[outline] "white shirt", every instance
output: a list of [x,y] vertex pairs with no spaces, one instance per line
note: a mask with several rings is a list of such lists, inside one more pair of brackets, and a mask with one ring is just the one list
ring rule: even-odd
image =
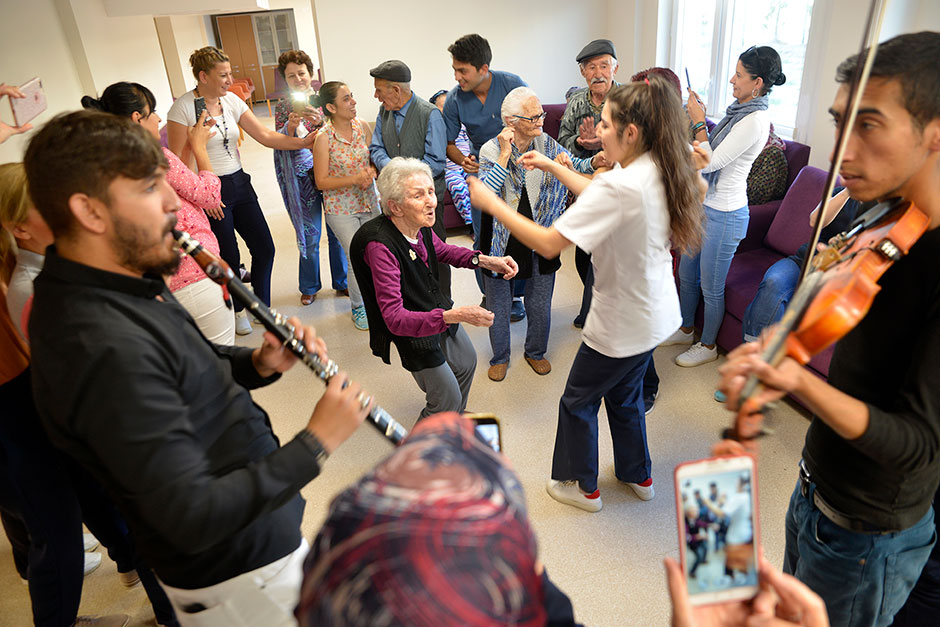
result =
[[16,265],[10,279],[6,300],[9,313],[15,326],[24,339],[27,338],[23,324],[22,315],[28,301],[33,295],[33,283],[40,273],[44,262],[44,256],[24,249],[18,249],[16,253]]
[[596,176],[574,204],[554,222],[554,227],[566,238],[593,255],[594,282],[592,303],[583,331],[583,340],[586,345],[608,357],[621,358],[636,355],[654,348],[680,326],[681,320],[677,290],[673,277],[670,250],[671,229],[664,188],[659,170],[647,152],[624,168],[616,164],[613,170]]
[[744,544],[750,543],[753,539],[753,531],[751,522],[752,512],[750,493],[746,492],[735,492],[729,496],[722,509],[729,518],[729,523],[726,540],[729,545]]
[[711,155],[711,162],[701,171],[705,173],[721,170],[717,184],[709,187],[704,204],[713,209],[720,211],[733,211],[748,205],[746,190],[747,177],[754,161],[766,144],[769,134],[770,124],[769,115],[766,109],[749,114],[735,124],[713,152],[708,141],[702,144]]
[[[239,135],[238,122],[243,114],[248,110],[248,106],[234,94],[227,93],[219,99],[223,110],[221,116],[210,116],[217,122],[214,128],[215,134],[207,142],[207,152],[215,174],[221,176],[232,174],[242,168],[237,148]],[[195,96],[194,91],[188,91],[177,99],[172,105],[167,115],[167,119],[187,127],[193,127],[197,121],[194,104]],[[228,137],[228,151],[225,150],[224,141]]]

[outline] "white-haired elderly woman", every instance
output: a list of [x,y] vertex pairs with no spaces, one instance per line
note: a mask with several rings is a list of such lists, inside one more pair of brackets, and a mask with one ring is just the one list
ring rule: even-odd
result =
[[452,301],[442,294],[439,283],[439,263],[470,269],[483,268],[510,280],[517,270],[516,262],[509,256],[489,256],[473,250],[444,243],[432,230],[437,202],[431,170],[424,162],[413,158],[395,157],[383,168],[377,182],[383,214],[363,225],[353,237],[349,252],[370,322],[370,346],[374,354],[390,364],[390,344],[395,343],[404,368],[410,372],[426,396],[426,404],[419,418],[443,411],[464,411],[476,365],[476,353],[468,336],[459,323],[464,322],[476,326],[490,326],[494,314],[477,305],[454,307]]
[[[565,210],[568,190],[556,177],[540,170],[526,170],[516,162],[522,154],[529,151],[536,151],[553,160],[557,159],[584,174],[593,173],[592,160],[573,157],[568,150],[542,131],[545,113],[535,92],[527,87],[518,87],[507,94],[500,109],[504,127],[497,137],[484,144],[480,151],[480,176],[484,184],[496,192],[509,207],[545,227],[549,227]],[[480,248],[493,256],[510,255],[518,262],[517,280],[525,278],[524,302],[527,324],[524,358],[538,375],[547,375],[551,370],[551,364],[545,357],[549,337],[551,304],[555,274],[561,264],[559,258],[545,259],[512,237],[505,225],[484,214],[481,225]],[[495,316],[489,334],[493,355],[488,373],[490,380],[501,381],[505,378],[510,356],[510,312],[512,304],[512,290],[508,283],[484,272],[484,289],[487,307]],[[594,155],[600,167],[604,156]]]

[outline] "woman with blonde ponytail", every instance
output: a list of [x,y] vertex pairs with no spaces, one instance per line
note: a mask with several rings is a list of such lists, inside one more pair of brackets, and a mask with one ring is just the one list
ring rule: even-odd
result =
[[612,435],[616,475],[641,500],[653,499],[650,456],[646,436],[642,380],[654,348],[680,326],[681,317],[672,271],[671,247],[691,252],[699,245],[704,185],[697,171],[708,162],[704,150],[689,151],[687,118],[674,87],[655,74],[640,82],[614,87],[608,94],[597,129],[608,161],[614,168],[589,180],[536,152],[525,153],[518,162],[526,168],[538,168],[556,177],[579,198],[550,228],[542,227],[515,212],[475,178],[469,180],[473,205],[505,224],[516,238],[546,258],[553,258],[573,243],[591,254],[594,274],[593,301],[583,329],[583,342],[575,358],[560,404],[552,471],[546,490],[556,500],[594,513],[603,505],[597,487],[598,461],[597,416],[601,401],[605,402]]

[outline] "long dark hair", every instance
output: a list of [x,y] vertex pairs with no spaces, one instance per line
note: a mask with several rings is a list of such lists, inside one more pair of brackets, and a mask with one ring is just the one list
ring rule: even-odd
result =
[[130,118],[135,111],[143,116],[144,112],[153,113],[156,103],[153,93],[146,87],[138,83],[118,82],[107,87],[98,100],[89,96],[82,96],[81,103],[83,108],[100,111]]
[[659,75],[649,74],[644,82],[631,83],[615,87],[608,94],[607,101],[615,128],[619,136],[630,123],[635,124],[640,130],[641,140],[659,169],[665,189],[673,245],[684,253],[698,249],[702,235],[703,212],[700,191],[700,177],[692,162],[688,141],[688,119],[682,107],[681,100],[673,85]]
[[326,104],[335,104],[335,101],[339,88],[347,85],[340,81],[329,81],[321,86],[318,94],[323,114],[332,120],[332,114],[327,108]]
[[752,78],[760,77],[764,80],[760,94],[761,96],[770,92],[773,86],[782,85],[786,82],[786,77],[782,70],[781,58],[775,49],[769,46],[752,46],[739,56],[739,60],[746,71],[751,74]]

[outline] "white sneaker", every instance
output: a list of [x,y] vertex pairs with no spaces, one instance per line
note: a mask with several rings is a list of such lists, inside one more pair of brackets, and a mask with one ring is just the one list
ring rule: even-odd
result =
[[589,512],[595,512],[600,511],[603,505],[598,489],[589,495],[584,493],[580,488],[576,480],[561,481],[553,480],[549,480],[546,486],[548,494],[557,501],[582,509]]
[[708,348],[700,342],[697,342],[684,352],[675,358],[675,363],[680,366],[685,367],[693,367],[716,360],[718,357],[717,347]]
[[659,344],[659,346],[684,345],[689,345],[693,344],[694,338],[694,332],[684,333],[680,327],[674,333]]
[[642,486],[635,483],[623,482],[631,488],[637,497],[644,501],[648,501],[653,499],[656,494],[652,485],[648,486]]
[[252,328],[246,309],[236,313],[235,318],[235,331],[237,335],[247,335],[252,333]]
[[84,551],[87,552],[94,550],[95,548],[99,546],[99,541],[90,533],[83,533],[83,541]]
[[101,554],[96,552],[84,553],[84,575],[86,576],[95,570],[100,566],[102,559]]

